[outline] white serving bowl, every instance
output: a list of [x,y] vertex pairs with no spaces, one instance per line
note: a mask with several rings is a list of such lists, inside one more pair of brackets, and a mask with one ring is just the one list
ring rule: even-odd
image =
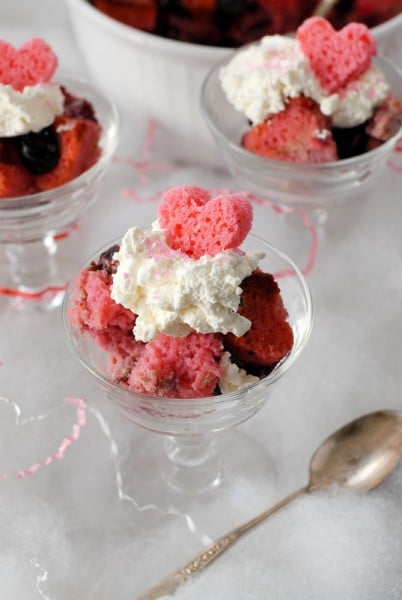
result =
[[[228,53],[231,49],[188,43],[165,38],[127,26],[104,14],[84,0],[66,0],[79,47],[90,71],[98,86],[115,101],[122,111],[138,119],[154,118],[159,126],[159,137],[169,159],[207,166],[223,166],[222,160],[211,135],[201,116],[199,101],[201,86],[210,69]],[[378,40],[381,53],[390,57],[398,64],[400,60],[402,31],[402,14],[373,30]]]

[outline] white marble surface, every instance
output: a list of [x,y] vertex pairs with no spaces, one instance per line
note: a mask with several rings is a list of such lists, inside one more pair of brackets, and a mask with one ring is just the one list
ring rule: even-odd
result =
[[[116,411],[66,347],[60,311],[13,310],[4,299],[0,305],[0,531],[0,594],[1,600],[134,599],[160,578],[192,557],[204,544],[306,482],[309,458],[318,444],[332,431],[359,415],[381,408],[402,409],[401,344],[402,289],[401,174],[388,169],[366,199],[333,211],[324,227],[312,229],[319,242],[314,264],[308,268],[312,236],[299,214],[281,215],[267,206],[256,206],[254,230],[288,253],[302,267],[307,267],[307,278],[314,299],[315,319],[312,337],[302,356],[276,387],[265,409],[237,429],[242,447],[258,449],[262,461],[250,466],[244,458],[244,469],[217,493],[195,497],[173,506],[152,494],[153,474],[138,459],[147,443],[159,443],[156,435],[139,430]],[[402,464],[381,488],[362,497],[339,491],[312,495],[298,501],[247,536],[202,575],[176,593],[180,600],[216,599],[335,600],[400,600],[402,596]],[[192,166],[171,166],[166,148],[159,147],[157,126],[150,146],[151,162],[148,169],[138,167],[144,157],[146,123],[137,115],[125,118],[121,142],[97,203],[81,221],[80,228],[60,243],[59,256],[67,279],[92,252],[120,234],[131,224],[145,225],[155,217],[157,193],[175,184],[197,184],[212,188],[237,188],[229,175]],[[59,54],[63,69],[85,74],[85,68],[77,53],[64,4],[53,0],[22,0],[0,4],[0,36],[17,45],[34,35],[46,38]],[[72,434],[70,446],[60,449],[61,441]]]

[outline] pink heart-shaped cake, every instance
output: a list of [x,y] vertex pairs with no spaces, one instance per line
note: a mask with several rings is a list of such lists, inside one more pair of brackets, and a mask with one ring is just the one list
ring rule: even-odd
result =
[[50,47],[44,40],[37,38],[33,38],[17,49],[0,39],[0,83],[4,85],[11,85],[16,91],[21,91],[27,86],[32,86],[50,81],[57,67],[58,61],[56,56]]
[[238,248],[251,229],[253,214],[252,206],[246,195],[239,193],[233,193],[221,194],[213,199],[207,190],[194,186],[182,186],[168,190],[164,195],[158,211],[159,221],[161,227],[166,230],[167,242],[171,248],[182,251],[191,257],[197,259],[204,255],[213,256],[224,250]]
[[312,17],[304,21],[297,31],[297,39],[302,51],[307,58],[311,68],[318,79],[322,88],[328,92],[333,93],[342,88],[352,79],[359,78],[370,66],[372,57],[376,54],[376,42],[369,29],[363,24],[353,23],[349,24],[339,31],[335,30],[327,20],[321,17]]

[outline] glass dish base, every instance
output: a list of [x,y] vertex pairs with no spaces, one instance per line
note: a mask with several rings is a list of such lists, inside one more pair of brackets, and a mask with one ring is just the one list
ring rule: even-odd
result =
[[[251,517],[275,499],[276,478],[274,464],[266,449],[258,442],[236,428],[216,434],[216,452],[209,478],[195,467],[189,469],[195,478],[193,487],[186,479],[184,489],[171,482],[173,473],[175,482],[181,482],[169,461],[164,448],[166,441],[165,436],[149,432],[140,432],[135,438],[120,464],[120,473],[122,485],[121,493],[139,509],[154,507],[158,512],[184,515],[187,519],[189,526],[201,531],[210,531],[213,526],[213,536],[222,531],[222,526],[230,527],[247,518]],[[186,469],[181,477],[186,477]],[[203,542],[208,542],[204,535]]]

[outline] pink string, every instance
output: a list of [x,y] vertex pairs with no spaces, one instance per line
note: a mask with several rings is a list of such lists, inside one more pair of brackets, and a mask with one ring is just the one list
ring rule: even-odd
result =
[[45,296],[49,296],[49,297],[65,290],[68,284],[64,284],[61,286],[50,286],[41,290],[37,292],[30,292],[17,289],[13,288],[4,287],[0,287],[0,295],[12,297],[18,297],[30,300],[42,300]]
[[146,198],[139,194],[135,188],[124,188],[121,192],[121,197],[124,199],[129,199],[139,204],[146,203],[157,203],[161,199],[163,192],[159,191],[152,195]]
[[155,120],[151,119],[148,122],[143,151],[143,158],[139,161],[135,161],[134,159],[130,158],[115,156],[112,161],[113,163],[120,164],[126,164],[140,173],[140,180],[142,184],[148,183],[148,175],[151,170],[170,170],[174,168],[173,165],[166,163],[156,163],[152,162],[152,151],[157,124]]
[[68,230],[58,233],[53,236],[54,241],[60,241],[65,239],[69,237],[70,234],[74,231],[78,231],[80,227],[78,223],[74,223]]
[[[65,290],[68,284],[66,283],[60,286],[49,286],[36,292],[31,292],[9,287],[0,287],[0,295],[11,297],[17,297],[29,300],[37,300],[48,299],[57,294]],[[67,230],[54,235],[53,239],[58,242],[68,238],[73,231],[79,231],[79,224],[75,223]]]
[[34,475],[40,468],[47,467],[53,462],[62,460],[68,448],[79,438],[81,430],[86,424],[86,412],[87,404],[83,399],[77,398],[66,398],[66,403],[76,406],[76,411],[77,419],[73,426],[71,434],[62,440],[55,453],[46,457],[43,461],[33,463],[29,468],[20,470],[13,473],[4,472],[0,474],[0,481],[10,477],[15,477],[19,479]]
[[[319,241],[318,233],[311,220],[307,212],[303,209],[299,208],[283,207],[276,204],[271,201],[262,198],[250,193],[246,194],[252,202],[261,206],[266,206],[278,214],[285,214],[294,213],[298,215],[305,229],[309,234],[311,241],[308,255],[306,265],[300,269],[303,275],[308,275],[312,270],[314,268],[318,251]],[[224,193],[233,193],[233,190],[230,190],[222,188],[214,188],[210,190],[213,195],[218,195]],[[276,274],[274,276],[285,276],[291,274],[295,274],[290,269]]]
[[[298,215],[311,240],[307,262],[305,266],[301,268],[302,275],[307,275],[311,272],[315,265],[318,250],[319,240],[317,231],[310,219],[309,215],[305,210],[300,208],[282,207],[277,205],[270,201],[251,194],[250,199],[257,204],[268,207],[278,214],[283,214],[294,213]],[[276,276],[285,276],[294,273],[290,269],[276,274]]]

